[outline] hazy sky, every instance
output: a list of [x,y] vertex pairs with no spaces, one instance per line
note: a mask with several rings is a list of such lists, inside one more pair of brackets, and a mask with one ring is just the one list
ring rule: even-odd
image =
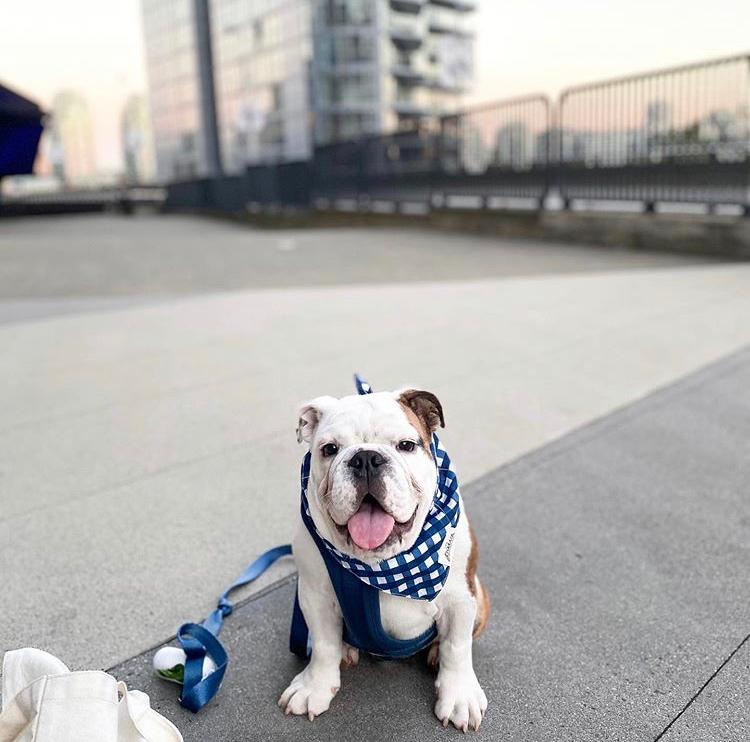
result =
[[[743,0],[480,0],[477,22],[477,85],[471,101],[485,101],[534,92],[556,93],[562,86],[713,57],[750,51],[750,2]],[[6,3],[2,18],[2,40],[0,44],[0,81],[25,92],[46,106],[58,90],[76,88],[88,98],[95,128],[98,166],[108,169],[120,167],[119,116],[123,101],[132,92],[146,90],[139,0],[29,0],[24,3]]]

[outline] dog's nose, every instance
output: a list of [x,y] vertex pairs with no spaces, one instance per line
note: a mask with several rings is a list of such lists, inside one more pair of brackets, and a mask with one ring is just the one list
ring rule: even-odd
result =
[[363,476],[368,475],[379,467],[386,463],[386,459],[376,451],[366,451],[357,452],[349,461],[347,465],[353,469],[356,476]]

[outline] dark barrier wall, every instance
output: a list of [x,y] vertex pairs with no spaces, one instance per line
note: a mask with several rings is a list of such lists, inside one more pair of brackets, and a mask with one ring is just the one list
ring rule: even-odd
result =
[[184,181],[171,183],[167,189],[167,197],[165,203],[165,208],[177,210],[199,210],[207,207],[209,196],[209,179],[199,179],[201,180]]
[[311,195],[311,162],[298,162],[256,166],[249,168],[242,174],[173,183],[168,186],[165,207],[172,210],[212,210],[239,212],[255,205],[261,206],[284,205],[303,208],[309,206]]

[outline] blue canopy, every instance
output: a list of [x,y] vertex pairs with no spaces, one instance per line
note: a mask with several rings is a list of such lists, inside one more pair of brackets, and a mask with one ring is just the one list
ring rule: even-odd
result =
[[0,178],[7,175],[31,174],[43,126],[43,113],[38,105],[0,84]]

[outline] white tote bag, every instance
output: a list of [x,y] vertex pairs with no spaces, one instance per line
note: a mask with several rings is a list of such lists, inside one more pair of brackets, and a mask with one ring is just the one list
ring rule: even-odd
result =
[[140,691],[129,691],[126,686],[107,673],[100,671],[71,672],[59,659],[38,649],[26,648],[7,652],[3,659],[2,710],[0,714],[0,742],[182,742],[182,736],[174,725],[151,708],[148,696]]

